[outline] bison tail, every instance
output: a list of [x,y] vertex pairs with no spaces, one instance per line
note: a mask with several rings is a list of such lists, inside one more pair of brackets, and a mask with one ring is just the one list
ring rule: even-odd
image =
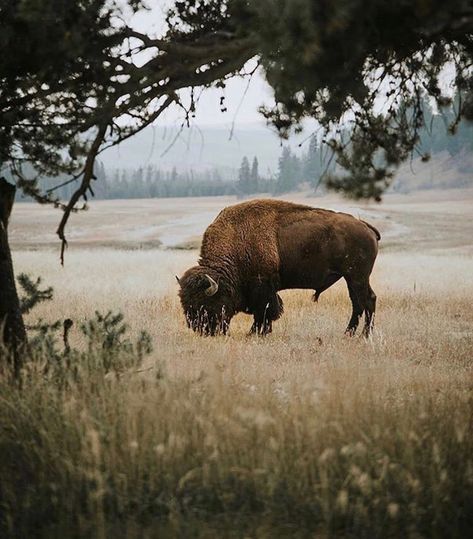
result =
[[373,226],[371,224],[367,222],[362,220],[363,223],[374,232],[378,241],[380,241],[381,237],[381,235],[379,231]]

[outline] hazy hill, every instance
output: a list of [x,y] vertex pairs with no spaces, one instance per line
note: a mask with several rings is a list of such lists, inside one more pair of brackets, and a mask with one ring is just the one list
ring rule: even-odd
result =
[[260,165],[260,171],[265,175],[269,168],[272,172],[276,171],[282,143],[295,147],[304,137],[293,137],[290,142],[280,140],[273,131],[261,124],[246,124],[235,127],[232,133],[231,125],[221,125],[185,128],[179,134],[179,126],[173,126],[148,128],[120,145],[101,154],[101,160],[106,168],[134,169],[152,164],[162,169],[171,169],[175,167],[179,170],[191,169],[200,170],[214,168],[233,170],[238,168],[244,155],[250,158],[257,155]]
[[397,192],[410,192],[419,190],[434,189],[438,189],[459,188],[473,185],[473,156],[471,152],[463,150],[454,155],[450,155],[448,151],[444,150],[432,156],[430,160],[426,162],[422,162],[420,158],[415,159],[411,162],[404,163],[397,172],[393,183],[389,191]]

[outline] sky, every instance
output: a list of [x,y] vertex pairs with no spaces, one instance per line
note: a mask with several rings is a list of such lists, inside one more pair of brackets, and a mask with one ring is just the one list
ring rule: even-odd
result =
[[[230,126],[234,123],[238,126],[257,124],[261,126],[265,126],[265,121],[257,108],[264,104],[270,104],[274,102],[271,89],[260,73],[255,73],[251,80],[235,77],[227,81],[225,90],[213,88],[203,90],[196,109],[196,116],[192,123],[202,127],[213,125],[223,125]],[[177,107],[169,108],[160,120],[158,124],[172,124],[181,123],[183,118],[183,111]],[[226,112],[222,112],[220,108],[220,97],[225,96]],[[189,95],[185,90],[181,95]]]

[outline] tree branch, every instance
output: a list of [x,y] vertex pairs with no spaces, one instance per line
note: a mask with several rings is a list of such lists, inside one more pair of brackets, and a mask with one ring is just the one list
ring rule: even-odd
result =
[[71,213],[74,209],[76,204],[81,197],[85,197],[86,193],[89,188],[94,175],[94,168],[95,160],[105,136],[109,124],[104,123],[99,126],[98,132],[92,144],[86,159],[81,185],[74,193],[64,209],[64,212],[58,228],[57,233],[61,242],[61,253],[60,257],[61,261],[61,265],[64,265],[64,253],[67,246],[67,240],[65,236],[65,228]]

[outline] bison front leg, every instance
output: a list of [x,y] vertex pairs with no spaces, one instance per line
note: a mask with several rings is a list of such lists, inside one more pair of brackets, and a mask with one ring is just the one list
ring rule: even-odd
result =
[[256,298],[255,307],[253,311],[254,315],[254,321],[249,334],[267,335],[272,332],[272,322],[278,319],[281,315],[283,311],[283,302],[279,295],[274,291],[268,296],[267,289],[264,295],[264,289],[260,291],[259,297]]
[[250,331],[250,334],[266,335],[272,332],[272,320],[268,312],[269,308],[269,302],[265,309],[261,314],[261,312],[254,315],[254,321]]
[[272,332],[272,321],[265,319],[261,320],[255,316],[254,321],[251,327],[250,331],[250,335],[256,334],[259,335],[266,335]]

